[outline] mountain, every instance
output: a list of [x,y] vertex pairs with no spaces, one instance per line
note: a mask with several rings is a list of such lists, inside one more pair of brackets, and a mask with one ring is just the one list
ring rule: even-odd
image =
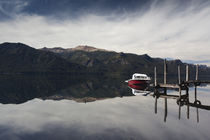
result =
[[[0,73],[36,73],[44,73],[65,74],[69,73],[88,74],[92,74],[96,75],[124,77],[130,78],[133,73],[144,73],[153,76],[154,72],[154,67],[157,67],[157,71],[158,75],[163,75],[163,63],[164,59],[158,58],[153,58],[146,54],[140,55],[128,53],[109,51],[88,46],[79,46],[75,48],[66,49],[60,48],[51,48],[35,49],[31,47],[21,43],[4,43],[0,45]],[[186,63],[179,60],[167,60],[168,71],[168,75],[177,77],[177,66],[180,65],[181,67],[181,73],[184,77]],[[210,73],[210,68],[201,66],[199,68],[199,77],[205,78],[209,77]],[[189,68],[190,78],[193,79],[195,74],[195,65],[189,63]]]
[[38,50],[21,43],[2,43],[4,44],[0,44],[0,73],[60,73],[75,72],[84,71],[84,67],[74,63],[72,63],[58,56],[51,52],[49,52]]
[[[152,58],[146,54],[142,55],[139,55],[127,53],[123,53],[123,52],[119,53],[112,51],[103,51],[99,49],[94,49],[99,51],[86,51],[88,48],[83,47],[83,49],[77,49],[77,46],[76,48],[70,49],[64,49],[60,48],[58,49],[63,51],[59,51],[55,48],[51,49],[52,48],[45,48],[41,50],[53,52],[58,55],[72,63],[76,63],[87,67],[93,71],[99,71],[104,73],[115,74],[127,74],[129,75],[136,72],[148,73],[149,74],[153,73],[153,68],[156,66],[160,68],[158,69],[162,69],[163,61],[163,59],[157,58]],[[175,65],[178,63],[182,63],[181,61],[175,60],[175,63],[171,63],[170,66]],[[68,51],[70,50],[75,50],[73,51]]]
[[[84,47],[79,47],[80,49],[77,47],[72,49],[64,49],[60,48],[58,49],[63,51],[55,51],[55,48],[51,49],[45,48],[41,50],[49,51],[53,52],[64,59],[72,63],[76,63],[82,65],[86,67],[92,72],[98,72],[102,73],[106,75],[125,75],[130,76],[134,73],[137,72],[141,73],[145,73],[151,76],[153,76],[154,72],[154,67],[157,67],[157,73],[160,75],[164,74],[163,73],[163,65],[164,59],[158,58],[152,58],[148,55],[146,54],[140,55],[128,53],[124,53],[122,52],[118,53],[113,51],[104,51],[100,49],[95,48],[93,49],[98,51],[86,51],[90,48],[87,46],[82,46]],[[169,60],[168,62],[167,60],[168,74],[171,76],[177,76],[177,66],[180,65],[181,67],[181,73],[184,77],[186,63],[184,63],[180,60]],[[200,77],[202,73],[204,78],[208,75],[210,74],[210,68],[206,67],[199,67],[200,75]],[[191,76],[190,78],[193,79],[195,74],[195,65],[191,64],[189,64],[189,72]]]

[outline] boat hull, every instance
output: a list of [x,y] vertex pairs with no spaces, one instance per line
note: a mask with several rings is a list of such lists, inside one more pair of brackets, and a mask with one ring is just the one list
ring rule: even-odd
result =
[[129,80],[128,83],[130,85],[141,85],[148,84],[150,82],[146,80]]
[[141,90],[145,90],[147,88],[148,84],[135,85],[133,84],[128,84],[128,86],[132,89]]

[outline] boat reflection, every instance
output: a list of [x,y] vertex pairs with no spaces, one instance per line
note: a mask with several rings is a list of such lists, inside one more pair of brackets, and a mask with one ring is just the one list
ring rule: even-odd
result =
[[128,87],[132,90],[132,94],[134,94],[136,96],[143,95],[141,96],[146,96],[152,92],[149,90],[148,84],[128,84]]
[[182,107],[186,107],[186,114],[187,114],[186,116],[188,120],[190,117],[190,108],[196,108],[197,122],[198,124],[199,122],[199,109],[206,110],[210,110],[210,106],[206,105],[202,105],[201,100],[200,102],[197,98],[197,93],[195,93],[194,100],[192,101],[189,100],[189,94],[182,95],[181,97],[175,95],[171,95],[160,93],[157,91],[155,91],[153,95],[153,96],[155,99],[155,108],[154,110],[156,115],[157,113],[157,105],[158,99],[162,98],[163,100],[164,98],[164,121],[165,123],[167,119],[168,109],[168,99],[176,99],[176,103],[178,106],[178,118],[180,121],[181,117],[181,111]]

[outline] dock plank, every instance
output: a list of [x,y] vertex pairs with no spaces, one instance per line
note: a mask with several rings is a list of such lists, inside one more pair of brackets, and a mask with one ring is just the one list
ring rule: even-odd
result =
[[186,81],[183,83],[189,84],[193,84],[204,83],[209,84],[210,82],[209,80],[204,80],[206,81],[202,80],[189,80],[191,81]]
[[173,99],[178,99],[180,97],[177,95],[161,95],[158,97],[162,98]]
[[163,88],[170,88],[179,89],[180,86],[177,84],[158,84],[158,87]]

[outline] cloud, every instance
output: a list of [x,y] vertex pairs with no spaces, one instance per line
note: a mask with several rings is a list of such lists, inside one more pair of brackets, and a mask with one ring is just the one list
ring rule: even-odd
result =
[[69,18],[62,19],[40,14],[28,14],[23,12],[20,14],[16,14],[13,19],[0,22],[0,42],[10,41],[11,42],[23,42],[36,48],[47,47],[54,47],[58,46],[67,48],[79,45],[89,45],[110,50],[127,52],[139,54],[143,54],[146,53],[154,57],[165,57],[176,58],[184,60],[196,60],[201,61],[206,60],[210,60],[209,51],[210,53],[210,34],[209,30],[210,20],[210,2],[205,0],[200,1],[188,0],[184,3],[181,1],[160,1],[156,0],[149,4],[143,12],[139,10],[131,12],[116,13],[112,13],[101,15],[96,14],[98,13],[84,13],[75,19]]
[[28,5],[28,2],[24,0],[1,0],[0,3],[0,20],[4,19],[13,18],[18,14],[21,13],[21,12],[24,8],[25,7]]
[[114,13],[123,13],[135,11],[148,3],[150,3],[150,0],[129,0],[129,2],[126,0],[76,0],[31,0],[28,5],[28,6],[24,8],[23,12],[26,12],[32,14],[37,14],[43,16],[52,16],[58,18],[58,17],[65,18],[75,18],[81,15],[82,14],[90,13],[100,15],[102,15]]

